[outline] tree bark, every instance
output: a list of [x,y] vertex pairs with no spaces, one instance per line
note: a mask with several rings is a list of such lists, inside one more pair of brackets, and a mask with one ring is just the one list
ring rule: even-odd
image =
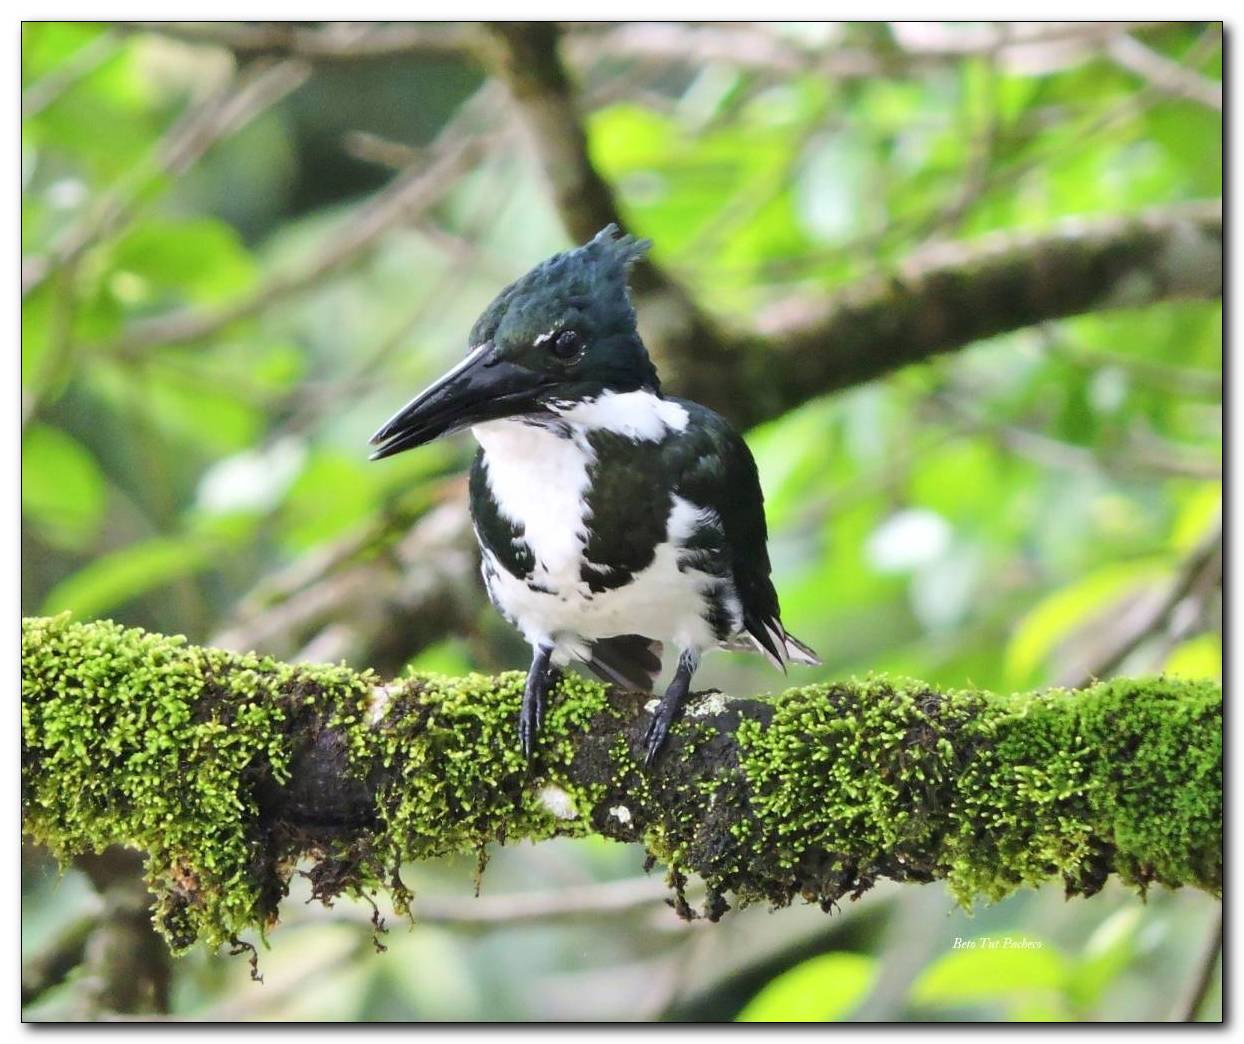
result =
[[201,938],[217,944],[273,922],[297,859],[310,856],[313,893],[323,899],[389,887],[400,908],[408,897],[396,872],[402,861],[484,850],[489,843],[588,834],[640,844],[668,867],[679,912],[694,916],[681,891],[688,873],[702,876],[709,894],[702,913],[714,920],[733,902],[789,903],[799,896],[829,909],[845,896],[859,897],[881,876],[914,883],[945,879],[964,904],[1056,878],[1070,894],[1091,895],[1113,874],[1143,891],[1151,882],[1221,892],[1221,691],[1218,683],[1163,679],[1114,680],[1085,689],[1001,696],[878,677],[795,687],[771,699],[730,699],[718,692],[697,695],[651,773],[641,767],[647,695],[611,690],[568,674],[558,686],[532,763],[519,755],[516,730],[522,675],[413,678],[391,683],[343,667],[299,666],[211,649],[105,622],[73,623],[66,616],[23,620],[23,801],[25,830],[62,858],[117,842],[146,851],[158,926],[178,950]]

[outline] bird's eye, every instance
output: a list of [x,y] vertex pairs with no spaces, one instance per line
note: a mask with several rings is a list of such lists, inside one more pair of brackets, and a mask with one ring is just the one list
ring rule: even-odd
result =
[[582,349],[582,339],[576,331],[567,330],[558,334],[549,348],[558,359],[567,360],[574,357]]

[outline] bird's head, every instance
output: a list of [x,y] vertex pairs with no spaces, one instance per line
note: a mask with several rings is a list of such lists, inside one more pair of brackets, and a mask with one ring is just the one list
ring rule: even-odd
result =
[[644,255],[650,244],[619,233],[611,224],[583,246],[553,256],[504,289],[480,316],[471,332],[467,357],[401,409],[372,436],[372,459],[380,459],[476,424],[506,418],[552,419],[563,408],[608,392],[659,391],[658,377],[638,334],[627,286],[628,267]]

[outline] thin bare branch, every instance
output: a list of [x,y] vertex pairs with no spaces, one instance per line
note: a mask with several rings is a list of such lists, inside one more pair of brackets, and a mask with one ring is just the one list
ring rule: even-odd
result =
[[613,25],[571,23],[566,39],[566,56],[578,68],[606,58],[657,67],[684,66],[699,68],[712,62],[784,77],[808,72],[838,80],[878,76],[899,76],[937,68],[970,55],[995,54],[1003,68],[1053,71],[1082,62],[1096,55],[1105,41],[1145,23],[1084,22],[1080,23],[982,23],[954,27],[940,23],[894,23],[877,34],[876,42],[845,40],[842,25],[824,25],[822,39],[782,31],[770,23],[631,22]]
[[117,36],[110,32],[105,32],[90,41],[42,78],[22,90],[21,99],[21,116],[23,120],[34,117],[51,105],[67,91],[93,72],[118,52],[119,44]]
[[1138,382],[1178,395],[1221,401],[1223,389],[1221,372],[1187,366],[1175,366],[1155,359],[1070,344],[1054,337],[1047,337],[1044,347],[1050,354],[1078,366],[1097,369],[1113,368],[1123,371]]
[[473,131],[491,105],[492,91],[486,85],[467,101],[426,152],[426,164],[405,169],[378,194],[340,223],[338,231],[322,244],[318,251],[294,270],[274,276],[249,293],[215,309],[178,311],[137,324],[98,348],[104,353],[134,357],[154,347],[188,343],[208,337],[239,321],[257,315],[273,305],[304,292],[353,263],[377,245],[390,230],[410,222],[441,200],[484,150],[485,142]]
[[962,432],[982,432],[1010,451],[1051,468],[1086,474],[1108,473],[1122,476],[1149,475],[1186,477],[1205,481],[1218,480],[1222,477],[1221,462],[1151,436],[1143,440],[1136,434],[1121,447],[1090,447],[1069,443],[1028,427],[990,420],[984,416],[964,397],[938,393],[928,397],[925,404],[933,412],[950,418]]
[[[1055,683],[1068,686],[1088,684],[1098,678],[1108,677],[1150,638],[1164,634],[1178,623],[1181,608],[1189,598],[1203,603],[1213,591],[1221,588],[1223,565],[1222,527],[1219,521],[1184,561],[1172,577],[1162,585],[1145,591],[1124,606],[1111,607],[1109,619],[1093,635],[1100,639],[1090,651],[1092,659],[1086,663],[1084,656],[1068,655],[1057,674]],[[1195,611],[1192,616],[1199,619],[1202,613]]]
[[1169,95],[1194,101],[1221,113],[1223,106],[1222,84],[1207,78],[1194,70],[1148,47],[1130,35],[1123,34],[1108,40],[1105,51],[1116,64],[1142,77],[1147,83]]
[[215,143],[233,134],[304,83],[311,73],[309,64],[293,60],[276,63],[258,63],[241,73],[235,82],[184,115],[156,146],[151,161],[101,198],[81,222],[68,229],[46,254],[22,259],[22,296],[42,283],[52,271],[72,263],[99,240],[114,234],[133,217],[146,185],[157,175],[179,176],[187,172]]
[[1214,915],[1204,947],[1195,967],[1195,975],[1189,983],[1186,992],[1177,1005],[1171,1021],[1195,1022],[1214,982],[1214,971],[1221,959],[1223,946],[1223,913],[1220,905]]
[[[568,921],[580,922],[587,919],[607,919],[636,916],[649,908],[663,906],[670,895],[668,885],[660,876],[626,878],[618,880],[570,886],[556,889],[462,898],[451,896],[420,893],[412,903],[411,915],[416,924],[476,929],[506,928],[535,923],[550,924]],[[328,916],[325,907],[312,907],[315,916]],[[670,919],[674,925],[686,925],[671,914]],[[366,916],[369,921],[372,913],[368,910]]]
[[358,260],[392,230],[439,201],[452,186],[457,175],[473,163],[483,146],[477,139],[457,142],[427,167],[402,174],[361,209],[342,221],[338,231],[308,260],[293,272],[275,276],[252,292],[217,309],[177,312],[138,324],[99,348],[105,353],[118,356],[134,356],[154,347],[188,343],[205,338],[310,288]]
[[240,56],[289,55],[313,61],[353,61],[414,55],[472,56],[478,45],[479,34],[473,23],[443,23],[407,22],[401,23],[333,22],[310,26],[289,22],[121,22],[120,26],[130,31],[157,33],[190,43],[220,46]]

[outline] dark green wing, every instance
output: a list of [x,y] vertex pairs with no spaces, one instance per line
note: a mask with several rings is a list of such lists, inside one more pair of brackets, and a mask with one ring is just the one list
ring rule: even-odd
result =
[[722,550],[742,604],[744,629],[776,665],[783,669],[786,658],[794,652],[781,623],[778,596],[770,578],[771,567],[767,549],[767,532],[762,492],[754,459],[742,437],[719,415],[698,403],[675,399],[691,415],[687,430],[680,438],[670,440],[665,451],[669,466],[678,476],[674,492],[695,504],[715,511],[720,517],[725,546]]

